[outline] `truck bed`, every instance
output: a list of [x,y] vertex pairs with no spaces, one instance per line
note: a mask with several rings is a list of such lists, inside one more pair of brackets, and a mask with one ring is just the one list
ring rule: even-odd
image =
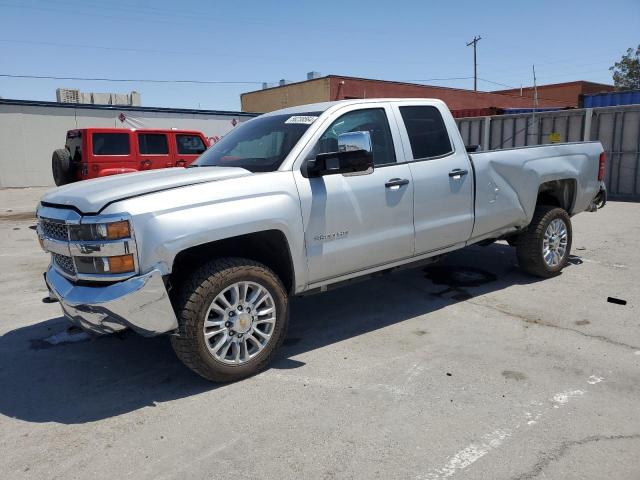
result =
[[598,179],[599,157],[603,150],[600,142],[578,142],[548,145],[512,148],[470,154],[475,176],[475,222],[470,243],[497,236],[517,228],[525,227],[530,222],[534,212],[539,191],[539,186],[548,182],[567,180],[574,185],[573,196],[570,200],[569,214],[574,215],[587,209],[600,187]]

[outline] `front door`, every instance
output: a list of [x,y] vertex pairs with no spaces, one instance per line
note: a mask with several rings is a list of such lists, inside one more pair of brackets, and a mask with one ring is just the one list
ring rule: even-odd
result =
[[200,135],[188,133],[175,133],[176,159],[176,166],[180,167],[184,167],[189,165],[199,157],[207,148],[203,139]]
[[375,167],[373,173],[328,175],[318,178],[304,178],[297,170],[296,177],[302,205],[309,273],[309,283],[319,282],[409,257],[414,253],[413,204],[413,186],[408,165],[397,160],[402,160],[398,130],[394,121],[390,126],[391,110],[384,104],[375,108],[357,108],[341,115],[331,123],[317,141],[307,159],[319,154],[337,151],[337,136],[342,133],[360,131],[370,131]]

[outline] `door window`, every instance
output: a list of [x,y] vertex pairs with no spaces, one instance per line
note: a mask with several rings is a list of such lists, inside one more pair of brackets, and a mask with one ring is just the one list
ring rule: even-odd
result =
[[194,135],[180,135],[176,135],[177,148],[178,154],[191,155],[199,155],[203,153],[206,149],[205,145],[200,136]]
[[164,134],[138,134],[139,150],[140,154],[155,155],[168,155],[168,147],[167,136]]
[[338,135],[349,132],[364,131],[368,131],[371,138],[374,164],[378,166],[396,162],[392,138],[386,114],[384,108],[376,108],[374,109],[365,109],[352,111],[341,116],[331,124],[318,141],[312,153],[313,157],[321,153],[330,153],[338,151]]
[[405,106],[399,108],[408,134],[414,160],[419,160],[443,156],[453,151],[447,130],[439,110],[435,107],[431,106]]
[[92,138],[92,150],[94,155],[128,155],[130,150],[129,141],[129,133],[93,133]]

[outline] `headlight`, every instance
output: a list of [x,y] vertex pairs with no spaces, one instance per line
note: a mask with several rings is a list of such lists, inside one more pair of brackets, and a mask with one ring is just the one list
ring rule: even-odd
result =
[[116,240],[131,237],[131,232],[130,225],[128,220],[122,220],[116,222],[104,223],[88,224],[70,225],[70,236],[72,241]]

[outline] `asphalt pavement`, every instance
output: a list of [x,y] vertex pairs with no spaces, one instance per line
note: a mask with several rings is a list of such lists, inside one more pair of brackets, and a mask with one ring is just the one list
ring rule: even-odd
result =
[[640,204],[613,202],[597,214],[583,213],[574,218],[574,245],[570,265],[556,279],[540,280],[519,272],[514,250],[502,243],[455,252],[434,265],[367,280],[319,295],[293,299],[289,334],[278,357],[269,370],[247,380],[227,385],[211,385],[178,362],[166,337],[144,339],[132,333],[95,339],[69,330],[58,305],[41,302],[47,293],[41,276],[49,261],[37,244],[32,213],[41,190],[0,190],[0,477],[8,479],[432,479],[639,479],[640,471]]

